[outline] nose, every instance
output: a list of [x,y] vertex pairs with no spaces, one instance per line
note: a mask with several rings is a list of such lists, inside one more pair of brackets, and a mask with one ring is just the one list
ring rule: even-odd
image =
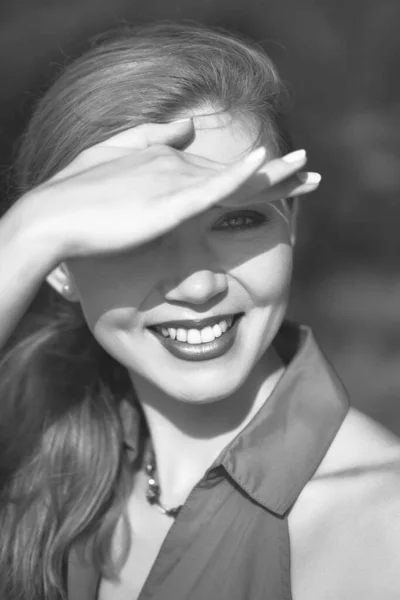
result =
[[226,292],[228,285],[227,274],[218,267],[216,259],[206,241],[201,239],[196,234],[187,237],[179,236],[168,253],[169,271],[170,275],[165,281],[164,296],[167,301],[200,305],[208,302],[220,294]]
[[172,286],[165,294],[165,300],[173,302],[189,303],[199,305],[207,303],[214,297],[226,291],[227,287],[225,274],[221,273],[215,273],[210,270],[203,269],[203,270],[194,272],[178,283]]

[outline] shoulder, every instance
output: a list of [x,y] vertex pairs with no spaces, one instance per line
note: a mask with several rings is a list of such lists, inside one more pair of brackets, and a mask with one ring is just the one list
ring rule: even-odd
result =
[[[311,558],[315,568],[324,574],[314,582],[321,598],[352,598],[396,600],[400,595],[400,440],[382,426],[355,410],[351,409],[316,474],[305,488],[294,508],[289,519],[297,547],[297,565],[308,565]],[[322,593],[325,585],[327,594],[335,591],[333,596]]]
[[354,488],[354,493],[364,495],[369,491],[375,490],[377,492],[392,485],[396,486],[400,484],[400,439],[377,422],[365,415],[354,409],[350,409],[322,462],[310,483],[323,485],[325,481],[339,491],[340,487]]

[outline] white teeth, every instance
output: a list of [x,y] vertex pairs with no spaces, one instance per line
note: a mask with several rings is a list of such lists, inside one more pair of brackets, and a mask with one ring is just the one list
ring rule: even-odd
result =
[[192,344],[208,343],[213,341],[231,328],[234,318],[230,317],[223,320],[213,326],[208,326],[201,330],[195,329],[193,328],[188,330],[183,328],[168,328],[162,327],[159,329],[164,337],[169,337],[174,340],[176,339],[181,342]]
[[221,326],[220,328],[219,324],[217,324],[213,326],[213,330],[215,337],[221,337],[222,333]]
[[197,344],[201,343],[202,339],[201,332],[195,329],[191,329],[188,331],[187,338],[187,342],[190,344]]
[[177,331],[177,335],[176,339],[179,341],[183,342],[187,342],[187,330],[186,330],[182,328],[178,328]]
[[208,326],[201,331],[201,339],[202,343],[205,343],[214,341],[215,337],[212,326]]
[[220,328],[223,333],[227,331],[228,327],[228,325],[227,321],[224,320],[219,323]]

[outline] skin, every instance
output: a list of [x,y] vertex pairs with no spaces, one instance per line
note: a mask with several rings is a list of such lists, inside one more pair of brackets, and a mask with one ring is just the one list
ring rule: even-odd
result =
[[[100,344],[129,371],[134,386],[147,418],[157,458],[158,474],[163,491],[163,501],[168,505],[181,503],[222,449],[249,421],[272,391],[283,371],[283,366],[270,345],[285,315],[292,270],[293,225],[289,214],[282,211],[282,203],[271,205],[260,192],[243,207],[217,206],[184,223],[171,232],[130,252],[118,255],[69,260],[67,266],[70,282],[75,288],[89,327]],[[216,359],[198,363],[181,360],[169,354],[146,327],[165,320],[202,317],[243,311],[245,315],[240,324],[235,345],[228,353]],[[233,118],[228,114],[194,117],[195,135],[184,151],[227,165],[231,164],[250,152],[257,138],[256,128],[250,124]],[[256,228],[221,230],[221,224],[241,215],[240,210],[256,211]]]
[[351,600],[355,599],[374,600],[381,598],[388,600],[398,600],[400,592],[399,576],[400,562],[400,499],[399,486],[400,464],[400,446],[398,438],[377,423],[355,409],[351,409],[315,475],[305,487],[289,515],[289,527],[291,543],[291,568],[292,592],[294,600]]
[[[131,252],[119,256],[68,260],[65,272],[83,307],[89,327],[105,349],[127,367],[148,421],[156,455],[163,502],[168,506],[181,504],[219,452],[242,429],[268,398],[285,368],[270,346],[285,313],[291,276],[294,235],[293,216],[264,202],[261,194],[244,206],[272,219],[258,228],[235,232],[218,231],[215,225],[241,207],[215,207],[183,224],[168,234]],[[400,451],[398,441],[376,424],[351,409],[349,414],[315,475],[305,487],[289,516],[292,592],[294,600],[309,600],[398,598],[399,495],[398,490]],[[139,471],[126,509],[130,525],[135,534],[129,555],[117,582],[102,580],[99,592],[99,600],[134,600],[138,596],[173,521],[145,501],[146,476]],[[168,354],[146,330],[146,325],[169,319],[206,316],[233,311],[246,313],[235,346],[225,357],[200,363],[182,361]],[[227,116],[195,118],[195,137],[185,151],[229,165],[252,147],[255,137],[250,125],[233,121]],[[113,539],[114,552],[121,544],[121,526]]]

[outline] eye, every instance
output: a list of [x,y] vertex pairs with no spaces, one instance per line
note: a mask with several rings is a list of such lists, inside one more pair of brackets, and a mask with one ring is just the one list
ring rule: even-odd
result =
[[221,219],[214,225],[213,229],[226,230],[240,230],[253,229],[261,226],[272,219],[263,214],[255,211],[241,211],[239,212],[231,213]]

